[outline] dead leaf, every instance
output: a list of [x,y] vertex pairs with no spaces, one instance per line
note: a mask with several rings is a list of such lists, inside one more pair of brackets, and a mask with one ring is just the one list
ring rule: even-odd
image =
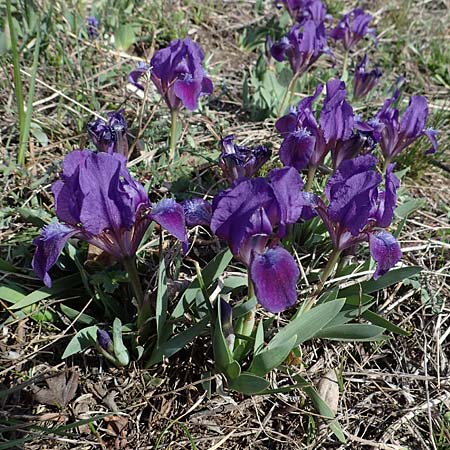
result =
[[117,260],[113,256],[106,252],[91,244],[89,244],[87,258],[84,264],[88,267],[94,267],[98,266],[105,267],[109,267],[115,264]]
[[42,404],[57,406],[63,408],[75,397],[78,386],[79,379],[79,375],[77,371],[72,370],[70,371],[65,371],[58,374],[45,380],[48,388],[35,388],[34,391],[36,401]]
[[320,381],[318,387],[318,392],[320,396],[327,404],[333,412],[336,415],[338,407],[340,394],[339,390],[339,386],[336,373],[334,370],[331,370],[325,374]]

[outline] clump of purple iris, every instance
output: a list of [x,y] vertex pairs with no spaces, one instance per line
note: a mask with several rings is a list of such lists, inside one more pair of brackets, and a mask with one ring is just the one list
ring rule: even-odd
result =
[[283,164],[301,170],[308,168],[308,181],[306,190],[310,190],[315,172],[326,156],[331,150],[333,167],[336,169],[343,160],[353,158],[367,145],[368,141],[366,135],[370,135],[374,130],[372,126],[363,122],[353,114],[353,109],[346,99],[346,88],[345,83],[339,80],[329,80],[326,86],[326,94],[318,121],[312,108],[315,101],[324,89],[319,83],[313,95],[300,101],[297,108],[292,108],[290,113],[280,118],[276,123],[276,129],[282,135],[283,139],[280,149],[280,158]]
[[381,150],[385,159],[386,166],[401,152],[422,136],[427,136],[432,145],[426,152],[428,154],[437,152],[437,142],[436,137],[438,132],[430,128],[425,129],[426,123],[428,116],[428,105],[425,97],[421,96],[412,96],[409,101],[409,105],[400,117],[399,110],[392,106],[399,98],[400,92],[397,90],[393,97],[385,101],[383,106],[376,116],[382,128],[379,134],[379,139]]
[[106,122],[102,119],[97,119],[88,123],[88,133],[92,142],[99,151],[111,153],[116,153],[120,154],[126,158],[128,158],[128,143],[127,136],[128,124],[123,114],[123,110],[118,110],[120,111],[108,113],[108,121]]
[[98,29],[99,23],[97,19],[93,16],[89,16],[86,20],[87,33],[89,38],[89,39],[94,40],[98,38],[99,37],[99,33]]
[[368,59],[366,54],[364,56],[356,67],[353,82],[353,99],[358,100],[363,98],[379,83],[379,79],[382,75],[381,71],[376,67],[370,71],[366,71],[366,67]]
[[329,53],[327,46],[326,32],[323,23],[318,24],[313,20],[307,20],[301,24],[298,24],[292,27],[286,36],[272,46],[271,53],[275,60],[282,62],[287,57],[295,78],[305,73],[323,53]]
[[362,242],[368,241],[371,254],[377,264],[374,276],[375,280],[392,268],[401,258],[401,252],[400,247],[394,236],[384,230],[392,223],[396,201],[396,192],[399,186],[399,179],[393,174],[394,164],[389,165],[386,172],[384,182],[384,191],[380,187],[384,179],[375,169],[378,160],[372,155],[364,155],[351,160],[344,161],[327,183],[325,193],[328,205],[320,197],[316,198],[316,210],[329,232],[334,249],[334,255],[339,256],[342,251],[352,248]]
[[183,207],[171,199],[164,199],[155,205],[151,204],[142,185],[134,180],[126,168],[126,159],[117,153],[97,153],[87,150],[76,150],[67,155],[63,163],[63,171],[60,179],[53,184],[52,189],[55,199],[55,211],[60,222],[52,223],[44,227],[40,236],[34,240],[36,248],[32,263],[36,275],[43,280],[46,286],[52,286],[49,270],[56,262],[66,242],[73,237],[87,242],[108,253],[118,260],[134,258],[139,244],[145,232],[152,221],[156,222],[177,238],[183,242],[183,246],[187,249],[187,239]]
[[329,34],[331,38],[337,41],[342,41],[344,48],[347,52],[355,47],[357,43],[369,34],[375,37],[375,33],[373,29],[369,28],[369,24],[373,17],[360,8],[356,8],[343,16],[338,24]]
[[260,169],[271,157],[271,150],[266,147],[261,145],[253,148],[238,145],[234,144],[234,135],[229,135],[224,138],[220,142],[222,149],[219,159],[219,164],[225,177],[232,183],[240,179],[253,177]]
[[286,234],[287,226],[295,223],[302,218],[310,218],[314,214],[310,207],[310,195],[302,193],[303,183],[298,172],[292,168],[272,169],[267,178],[253,178],[240,181],[233,187],[217,195],[214,200],[211,230],[220,238],[226,240],[234,256],[246,265],[255,290],[256,297],[263,307],[272,312],[280,312],[292,306],[297,300],[296,285],[299,275],[299,270],[295,261],[291,254],[278,243]]
[[148,76],[153,83],[171,111],[179,110],[183,106],[192,111],[198,109],[198,100],[200,96],[213,94],[213,82],[208,78],[202,65],[204,58],[203,52],[199,45],[190,38],[173,40],[168,47],[158,50],[153,56],[149,65],[141,64],[129,74],[128,80],[139,89],[144,90],[144,85]]

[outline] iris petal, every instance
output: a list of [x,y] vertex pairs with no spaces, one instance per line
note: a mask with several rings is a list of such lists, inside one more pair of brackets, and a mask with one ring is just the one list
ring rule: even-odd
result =
[[376,233],[371,233],[369,237],[369,243],[371,255],[378,265],[373,276],[376,279],[388,272],[401,258],[402,254],[399,244],[393,235],[385,231],[383,231]]
[[255,290],[256,297],[263,307],[269,311],[275,313],[282,312],[295,304],[297,299],[296,284],[299,277],[299,270],[293,256],[286,250],[281,247],[275,247],[261,254],[255,253],[254,254],[250,268],[250,274]]

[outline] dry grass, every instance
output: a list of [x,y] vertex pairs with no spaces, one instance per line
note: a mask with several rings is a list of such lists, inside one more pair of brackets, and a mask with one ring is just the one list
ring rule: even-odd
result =
[[[43,300],[32,312],[21,315],[1,299],[0,376],[0,422],[0,444],[29,436],[35,439],[17,444],[17,448],[35,449],[148,448],[181,449],[194,447],[201,449],[402,449],[419,450],[450,449],[450,257],[450,189],[448,173],[425,162],[413,173],[420,178],[407,178],[403,184],[412,198],[426,198],[426,206],[409,217],[400,235],[405,263],[424,267],[419,284],[399,285],[378,295],[378,312],[411,333],[408,337],[395,337],[385,342],[368,344],[315,342],[304,347],[297,369],[316,384],[330,369],[337,370],[340,387],[338,417],[348,440],[347,446],[336,442],[301,392],[246,398],[222,388],[220,376],[212,376],[210,381],[217,385],[217,393],[209,398],[202,387],[202,376],[214,366],[207,342],[199,342],[152,370],[145,371],[134,365],[122,370],[111,368],[92,350],[61,363],[61,350],[76,328],[59,312],[58,303],[77,297],[77,291],[60,300]],[[2,211],[0,233],[2,258],[20,269],[17,273],[2,272],[2,278],[12,280],[30,290],[40,287],[30,270],[30,241],[36,233],[36,218],[27,218],[24,209],[43,205],[45,215],[53,210],[49,187],[67,150],[86,143],[85,125],[93,116],[123,104],[128,119],[135,120],[131,134],[137,131],[135,112],[140,110],[140,101],[126,89],[125,74],[143,52],[139,46],[127,53],[92,43],[59,29],[49,39],[49,53],[57,53],[57,41],[65,43],[67,59],[73,62],[71,69],[56,65],[43,65],[38,74],[33,121],[48,135],[49,145],[32,144],[26,171],[11,164],[17,138],[14,96],[9,77],[9,64],[2,73],[0,144],[4,157]],[[271,119],[263,123],[250,123],[242,109],[242,79],[247,68],[255,62],[255,54],[238,46],[238,37],[246,26],[255,26],[266,19],[254,13],[253,2],[226,1],[218,7],[209,1],[200,24],[189,21],[193,5],[168,4],[174,11],[179,7],[185,14],[179,25],[187,27],[192,38],[197,39],[212,57],[209,69],[219,92],[204,116],[185,116],[194,144],[207,152],[215,150],[218,134],[234,133],[247,142],[278,142]],[[448,149],[448,87],[438,79],[447,56],[436,41],[448,31],[448,11],[443,2],[393,0],[368,4],[381,31],[380,52],[386,72],[385,87],[406,72],[409,93],[425,93],[430,101],[434,120],[441,125],[441,153],[435,158],[446,165],[450,159]],[[59,408],[36,403],[36,387],[45,386],[44,377],[72,368],[80,373],[77,396]],[[145,178],[155,177],[160,188],[168,170],[153,158],[161,142],[146,135],[135,154],[141,164],[134,167]],[[166,114],[157,105],[145,114],[154,114],[159,122],[151,130],[156,134]],[[92,424],[78,424],[65,431],[61,426],[106,413]],[[286,374],[273,373],[272,386],[284,386],[290,381]],[[202,159],[194,175],[201,181],[210,166]],[[38,312],[52,314],[55,321],[35,321],[29,316]],[[144,48],[146,53],[155,45],[153,41]],[[392,60],[402,62],[392,67]],[[267,2],[266,11],[273,7]]]

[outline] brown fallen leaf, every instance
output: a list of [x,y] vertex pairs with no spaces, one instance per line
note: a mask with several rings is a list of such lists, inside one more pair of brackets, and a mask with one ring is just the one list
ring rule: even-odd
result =
[[75,397],[78,386],[79,378],[78,372],[74,370],[62,371],[58,374],[45,380],[48,388],[40,388],[36,387],[33,389],[36,401],[42,404],[51,405],[63,408]]

